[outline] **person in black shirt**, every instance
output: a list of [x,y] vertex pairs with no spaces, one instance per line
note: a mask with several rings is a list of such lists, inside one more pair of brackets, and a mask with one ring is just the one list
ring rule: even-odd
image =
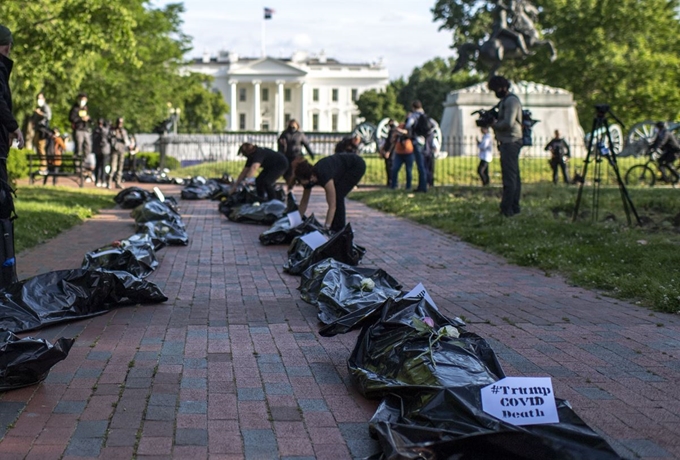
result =
[[550,151],[552,156],[549,162],[553,172],[553,183],[558,184],[558,168],[561,169],[564,181],[568,185],[570,182],[568,171],[568,163],[570,156],[570,149],[568,144],[562,137],[561,139],[559,130],[555,130],[555,136],[546,146],[544,151]]
[[289,162],[289,166],[283,176],[286,182],[289,192],[294,184],[294,167],[302,158],[302,147],[304,146],[313,161],[314,159],[314,154],[304,133],[299,129],[299,125],[296,120],[292,119],[288,122],[287,129],[281,133],[278,139],[279,152],[283,153]]
[[660,171],[666,180],[672,182],[673,180],[667,176],[667,170],[674,176],[676,181],[680,175],[673,165],[680,151],[680,144],[671,131],[667,129],[665,122],[661,121],[656,123],[657,131],[656,137],[649,150],[660,150],[662,153],[658,161]]
[[75,154],[85,158],[88,156],[91,151],[91,136],[89,128],[90,117],[88,113],[87,101],[88,99],[86,93],[79,93],[76,102],[73,106],[69,114],[69,121],[71,122],[73,130],[73,140],[75,144]]
[[269,201],[276,197],[274,186],[276,182],[284,173],[288,169],[289,163],[284,155],[271,149],[259,147],[250,143],[243,143],[239,149],[239,154],[244,155],[247,159],[245,166],[231,189],[231,193],[234,193],[239,185],[248,177],[254,176],[256,172],[261,166],[262,170],[255,180],[257,195],[262,199]]
[[332,231],[340,231],[345,225],[346,220],[345,207],[345,197],[360,181],[366,170],[366,165],[364,159],[356,154],[348,153],[337,153],[320,160],[313,166],[306,161],[299,162],[295,170],[295,179],[305,187],[299,207],[299,211],[303,216],[307,208],[313,185],[318,185],[324,187],[328,208],[325,224]]

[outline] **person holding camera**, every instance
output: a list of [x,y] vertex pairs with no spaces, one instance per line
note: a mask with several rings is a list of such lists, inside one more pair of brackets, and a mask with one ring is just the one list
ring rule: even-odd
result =
[[503,188],[500,208],[501,214],[508,218],[520,213],[521,180],[519,166],[519,156],[523,143],[522,118],[522,106],[518,96],[510,91],[510,82],[504,77],[496,75],[489,80],[488,87],[500,100],[498,108],[498,118],[492,122],[491,126],[495,133],[499,146]]
[[673,164],[675,162],[680,151],[680,144],[672,132],[667,129],[665,122],[661,121],[656,123],[657,132],[656,137],[650,148],[651,151],[658,149],[662,153],[658,160],[659,168],[666,180],[671,179],[666,176],[666,169],[678,179],[679,175]]
[[552,156],[549,161],[553,174],[553,183],[558,184],[558,168],[561,169],[565,184],[570,184],[569,174],[568,173],[568,162],[570,158],[570,148],[567,142],[562,137],[561,139],[559,130],[554,130],[555,137],[545,146],[545,151],[550,151]]

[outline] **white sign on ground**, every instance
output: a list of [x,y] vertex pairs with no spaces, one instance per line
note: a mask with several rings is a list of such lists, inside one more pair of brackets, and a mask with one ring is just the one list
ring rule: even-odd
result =
[[410,299],[419,299],[423,298],[434,307],[437,308],[436,305],[432,299],[422,283],[420,283],[403,297],[405,298]]
[[559,419],[552,386],[551,377],[507,377],[481,389],[482,407],[485,412],[513,425],[529,425],[558,423]]
[[314,250],[327,242],[328,238],[324,235],[318,231],[313,232],[305,235],[301,237],[302,241],[304,242]]
[[295,228],[304,222],[298,210],[292,212],[287,214],[287,215],[291,228]]

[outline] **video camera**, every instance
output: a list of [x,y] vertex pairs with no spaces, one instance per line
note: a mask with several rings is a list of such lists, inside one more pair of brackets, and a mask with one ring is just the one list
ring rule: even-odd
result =
[[480,114],[476,121],[476,125],[481,128],[488,128],[497,120],[498,116],[498,107],[494,107],[488,110],[482,109],[472,112],[472,115]]

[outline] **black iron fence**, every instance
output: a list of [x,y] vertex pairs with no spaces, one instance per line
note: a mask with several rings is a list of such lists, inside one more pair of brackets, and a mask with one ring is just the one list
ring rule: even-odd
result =
[[[161,157],[170,156],[178,159],[183,168],[172,172],[179,176],[203,175],[209,177],[218,177],[225,173],[236,175],[243,166],[245,159],[236,155],[242,142],[249,142],[273,149],[277,148],[277,133],[255,132],[212,135],[169,135],[165,136],[137,135],[142,150],[154,150],[161,153]],[[471,137],[442,138],[434,154],[434,171],[435,185],[470,185],[481,184],[476,172],[479,163],[477,138]],[[535,138],[532,146],[524,146],[520,156],[520,166],[522,178],[524,183],[551,181],[553,177],[550,161],[551,155],[545,148],[550,139]],[[367,172],[362,181],[363,185],[381,185],[386,183],[385,161],[378,155],[378,142],[362,143],[361,152],[367,162]],[[307,133],[307,137],[317,158],[333,154],[336,143],[350,133]],[[571,148],[571,158],[568,163],[569,176],[572,180],[574,175],[581,172],[588,149],[581,138],[566,139]],[[490,165],[491,182],[499,184],[501,175],[498,148],[494,145],[493,160]],[[602,157],[602,183],[615,185],[616,181],[613,169],[608,165],[606,157]],[[643,162],[639,157],[618,157],[618,164],[622,175],[631,165]],[[404,183],[404,171],[402,167],[400,183]],[[418,176],[414,164],[414,178]]]

